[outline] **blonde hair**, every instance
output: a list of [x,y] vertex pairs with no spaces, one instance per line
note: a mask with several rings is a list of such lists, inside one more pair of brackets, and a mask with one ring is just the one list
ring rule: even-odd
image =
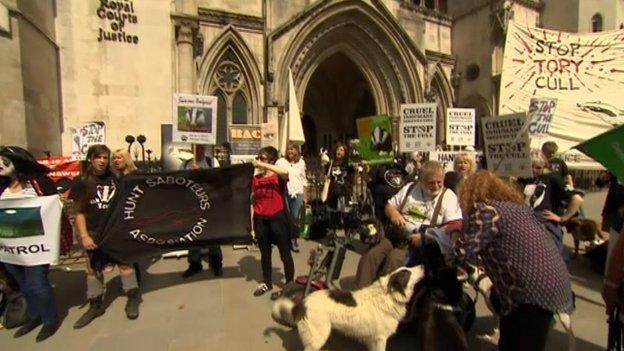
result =
[[[121,148],[116,150],[112,153],[111,161],[111,163],[115,156],[116,155],[121,155],[124,160],[125,167],[124,170],[127,173],[133,172],[137,170],[137,168],[129,153],[126,149]],[[117,171],[113,164],[113,170]]]
[[458,164],[460,160],[463,160],[468,161],[470,167],[467,173],[467,175],[475,174],[476,170],[476,162],[474,157],[473,154],[466,152],[459,152],[455,158],[454,161],[454,169],[457,173]]
[[532,149],[530,153],[531,159],[532,164],[540,165],[545,167],[548,165],[548,161],[546,157],[542,151],[538,149]]
[[523,194],[515,187],[511,184],[502,180],[493,173],[486,170],[481,170],[470,176],[465,180],[458,190],[460,203],[461,207],[465,214],[470,214],[473,209],[475,204],[480,202],[490,204],[492,200],[499,201],[507,201],[522,204],[525,199]]

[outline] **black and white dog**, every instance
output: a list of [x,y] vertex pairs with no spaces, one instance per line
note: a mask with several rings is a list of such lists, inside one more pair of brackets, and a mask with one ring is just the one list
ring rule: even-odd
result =
[[351,337],[365,344],[370,351],[385,351],[388,337],[395,332],[401,318],[406,314],[407,304],[415,290],[416,284],[425,277],[422,265],[411,268],[400,268],[388,275],[380,278],[370,286],[356,291],[330,290],[322,290],[316,291],[307,296],[301,303],[295,304],[290,298],[280,298],[273,304],[272,318],[280,324],[298,329],[299,334],[306,351],[317,351],[321,349],[329,337],[332,329]]
[[[482,269],[470,264],[465,264],[463,268],[465,269],[468,276],[467,283],[474,288],[477,293],[477,299],[479,294],[483,297],[488,308],[498,320],[500,308],[497,301],[492,297],[492,282]],[[553,316],[560,322],[568,337],[568,351],[575,351],[575,337],[572,326],[570,315],[567,313],[557,313]],[[493,334],[499,333],[497,328],[493,332]]]
[[311,294],[298,304],[287,298],[279,298],[273,306],[272,316],[275,321],[283,325],[297,328],[306,351],[320,350],[327,340],[332,329],[358,340],[367,346],[370,351],[385,351],[388,337],[397,331],[406,330],[413,336],[415,331],[422,350],[455,350],[459,351],[468,350],[467,342],[462,327],[461,308],[457,309],[463,296],[462,286],[457,279],[456,268],[447,266],[436,242],[423,249],[426,259],[419,265],[410,268],[402,267],[388,275],[380,278],[370,286],[356,291],[320,290]]

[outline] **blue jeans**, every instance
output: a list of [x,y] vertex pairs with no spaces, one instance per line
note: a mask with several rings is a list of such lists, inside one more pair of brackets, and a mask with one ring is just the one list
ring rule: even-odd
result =
[[287,194],[285,197],[285,201],[291,216],[295,221],[297,224],[299,221],[301,208],[303,207],[303,194],[296,194],[295,197],[291,197],[293,196]]
[[59,321],[54,292],[48,279],[49,265],[25,266],[4,263],[7,272],[13,276],[25,297],[27,304],[27,314],[30,320],[40,320],[45,325],[54,325]]

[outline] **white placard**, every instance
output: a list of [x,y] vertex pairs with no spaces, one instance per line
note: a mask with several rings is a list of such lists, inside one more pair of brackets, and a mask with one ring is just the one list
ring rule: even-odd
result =
[[456,151],[433,151],[429,153],[429,161],[436,161],[440,163],[444,168],[445,173],[449,172],[454,170],[454,161],[457,156],[460,152]]
[[528,131],[533,147],[539,148],[542,141],[549,136],[549,131],[556,108],[557,104],[557,100],[548,98],[532,98],[530,102],[529,110],[527,115],[529,119]]
[[607,131],[624,122],[624,100],[621,93],[624,80],[624,30],[610,31],[603,31],[595,33],[571,33],[527,26],[510,21],[508,25],[500,87],[499,114],[526,112],[532,98],[549,98],[557,100],[556,111],[549,129],[548,140],[556,142],[570,168],[588,168],[601,167],[586,156],[571,148],[582,142]]
[[184,142],[200,144],[216,144],[217,115],[217,96],[212,96],[181,94],[173,94],[173,111],[172,115],[173,133],[172,141],[177,142]]
[[401,111],[399,132],[400,138],[400,152],[430,151],[434,151],[436,146],[436,117],[437,105],[433,103],[428,103],[424,104],[401,104]]
[[87,122],[75,128],[70,128],[72,140],[72,157],[75,159],[85,159],[89,146],[97,144],[105,144],[105,124],[101,121],[94,121],[92,122]]
[[446,145],[470,146],[474,146],[475,142],[475,109],[457,108],[447,108],[446,125]]
[[492,171],[500,176],[531,177],[532,175],[529,138],[526,123],[527,118],[525,113],[508,115],[493,117],[481,118],[485,149],[488,170]]
[[57,264],[59,259],[60,233],[60,228],[62,208],[59,195],[51,195],[28,198],[0,200],[0,261],[19,265],[30,266],[45,264]]

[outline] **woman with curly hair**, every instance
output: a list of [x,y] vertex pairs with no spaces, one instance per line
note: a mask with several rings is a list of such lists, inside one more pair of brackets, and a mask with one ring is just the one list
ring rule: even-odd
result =
[[480,171],[465,180],[459,191],[460,203],[465,216],[463,237],[460,242],[460,250],[467,260],[474,260],[478,255],[481,259],[487,275],[491,278],[494,291],[501,300],[499,350],[544,350],[553,314],[559,312],[571,312],[573,308],[571,287],[567,269],[554,241],[529,206],[524,203],[524,196],[511,185],[505,182],[489,171]]

